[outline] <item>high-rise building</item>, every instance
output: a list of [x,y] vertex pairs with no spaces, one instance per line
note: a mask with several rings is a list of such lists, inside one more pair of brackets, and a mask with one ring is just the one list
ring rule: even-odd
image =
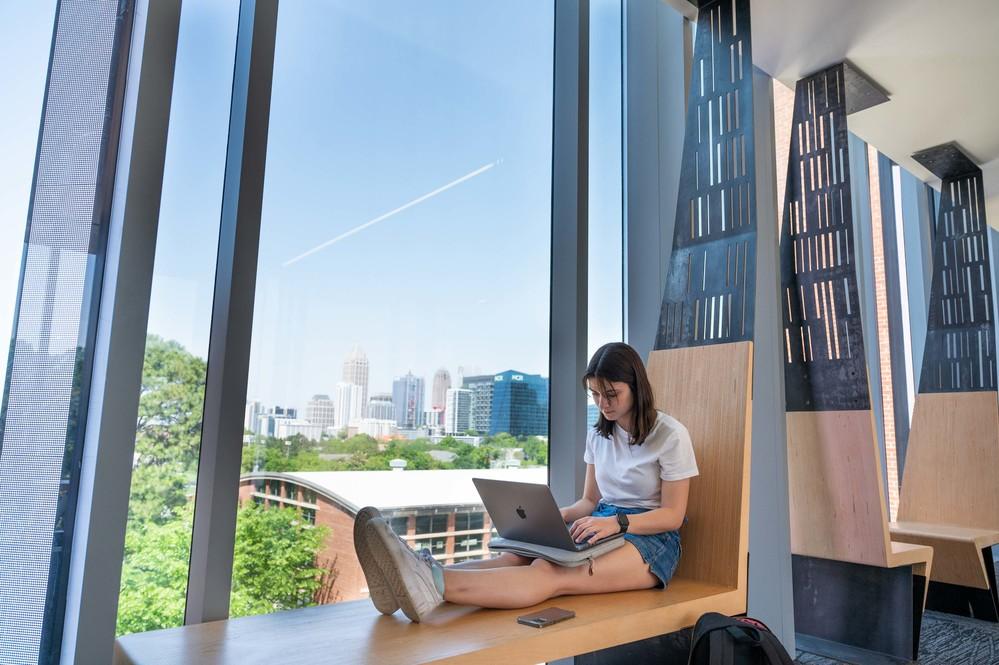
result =
[[464,378],[462,388],[472,391],[470,429],[483,434],[489,432],[491,423],[491,413],[494,375],[478,375]]
[[544,377],[510,370],[494,375],[489,435],[504,432],[515,436],[548,435],[548,380]]
[[295,420],[294,416],[279,414],[272,410],[267,411],[269,412],[262,413],[257,416],[257,421],[254,433],[262,436],[273,437],[278,437],[278,425],[282,422]]
[[444,368],[440,368],[435,373],[433,381],[430,406],[432,411],[435,409],[441,412],[446,412],[446,391],[451,388],[451,379],[449,371]]
[[334,416],[334,428],[340,430],[348,427],[362,418],[362,387],[353,383],[341,382],[336,385]]
[[397,378],[393,383],[393,392],[392,399],[395,410],[395,418],[398,427],[402,429],[415,429],[421,426],[423,421],[424,401],[424,379],[409,372],[404,376]]
[[439,409],[435,407],[424,412],[422,423],[424,427],[434,431],[440,431],[443,427],[443,410]]
[[334,427],[335,423],[334,415],[335,413],[335,403],[328,395],[322,394],[316,394],[307,404],[305,414],[305,419],[311,423],[320,426],[324,429]]
[[[361,348],[357,345],[355,345],[343,364],[343,374],[342,378],[343,382],[359,386],[361,390],[361,394],[360,398],[362,407],[367,405],[368,397],[369,364],[366,356]],[[359,417],[363,417],[367,414],[361,413]]]
[[372,419],[381,420],[395,420],[395,411],[391,394],[383,393],[379,393],[371,396],[367,404],[367,417]]
[[282,439],[286,439],[298,435],[313,441],[320,441],[325,428],[305,420],[282,418],[277,418],[275,421],[275,438]]
[[287,407],[275,406],[272,410],[268,410],[268,413],[271,413],[276,416],[280,416],[287,417],[292,419],[297,418],[297,408],[291,407]]
[[297,409],[278,406],[271,408],[265,408],[260,405],[251,422],[250,420],[252,403],[248,403],[244,423],[254,434],[273,437],[277,436],[277,422],[283,420],[293,420],[297,418]]
[[252,432],[256,432],[257,418],[263,411],[263,405],[259,400],[246,401],[244,420],[244,431],[248,430]]
[[463,434],[471,428],[471,417],[472,391],[467,389],[448,389],[446,393],[445,423],[444,428],[445,434]]

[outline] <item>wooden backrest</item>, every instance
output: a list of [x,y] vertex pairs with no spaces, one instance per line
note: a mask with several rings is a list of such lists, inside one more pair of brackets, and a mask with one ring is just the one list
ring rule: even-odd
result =
[[842,411],[796,411],[787,413],[788,467],[791,550],[795,554],[885,567],[889,559],[890,543],[879,452],[874,430],[873,416],[870,409]]
[[744,342],[654,351],[650,355],[647,369],[655,395],[656,408],[683,422],[691,435],[700,475],[691,480],[687,514],[688,522],[681,531],[683,555],[675,576],[745,589],[747,575],[751,420],[752,342]]
[[999,530],[999,395],[994,391],[922,393],[917,396],[900,491],[898,521],[939,523],[967,527]]

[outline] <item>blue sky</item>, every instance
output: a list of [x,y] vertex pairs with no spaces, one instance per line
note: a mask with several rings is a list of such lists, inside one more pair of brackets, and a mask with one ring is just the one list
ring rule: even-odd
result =
[[[430,381],[436,368],[490,373],[512,368],[548,375],[553,5],[545,2],[359,2],[344,0],[280,5],[248,395],[269,402],[302,406],[311,393],[333,393],[345,355],[358,343],[370,357],[370,391],[390,391],[392,378],[410,370]],[[238,3],[227,0],[186,0],[183,11],[149,326],[150,331],[177,340],[202,357],[207,353]],[[620,336],[620,27],[617,2],[593,2],[591,96],[591,347]],[[1,73],[0,84],[24,103],[0,112],[0,148],[13,157],[0,167],[0,336],[9,328],[27,205],[54,3],[6,3],[0,10],[0,53],[24,65]],[[291,264],[289,260],[408,204],[412,205]]]

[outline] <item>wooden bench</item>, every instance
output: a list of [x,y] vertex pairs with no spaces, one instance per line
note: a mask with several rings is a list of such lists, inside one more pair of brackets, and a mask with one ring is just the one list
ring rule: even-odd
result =
[[[800,647],[834,656],[830,648],[833,642],[904,658],[917,657],[919,630],[934,556],[932,547],[890,540],[881,462],[875,435],[872,411],[867,410],[792,412],[787,413],[791,541],[795,594],[796,629]],[[886,607],[882,599],[887,597],[901,598],[907,604],[902,607]],[[876,569],[911,569],[911,573],[879,574]],[[882,597],[865,599],[864,590],[882,589]]]
[[928,602],[930,608],[999,622],[999,603],[991,547],[999,542],[999,480],[996,475],[999,464],[999,397],[995,391],[971,392],[921,393],[917,396],[900,494],[898,522],[891,525],[892,536],[934,547],[934,560]]
[[[703,612],[714,611],[732,615],[745,613],[747,605],[750,403],[752,342],[652,352],[648,369],[655,391],[657,407],[675,416],[690,429],[701,474],[691,482],[687,524],[682,531],[684,553],[676,575],[667,589],[557,598],[524,610],[489,610],[445,604],[421,624],[412,624],[399,613],[388,618],[377,613],[369,601],[356,601],[125,636],[116,641],[115,662],[122,665],[227,664],[254,662],[308,663],[538,663],[645,639],[693,625]],[[515,617],[552,604],[576,611],[576,618],[542,630],[516,624]]]

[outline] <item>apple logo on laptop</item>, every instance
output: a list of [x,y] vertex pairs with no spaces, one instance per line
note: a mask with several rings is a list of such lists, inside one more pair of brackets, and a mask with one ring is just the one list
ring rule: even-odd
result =
[[516,510],[516,512],[521,519],[526,519],[526,512],[520,505]]

